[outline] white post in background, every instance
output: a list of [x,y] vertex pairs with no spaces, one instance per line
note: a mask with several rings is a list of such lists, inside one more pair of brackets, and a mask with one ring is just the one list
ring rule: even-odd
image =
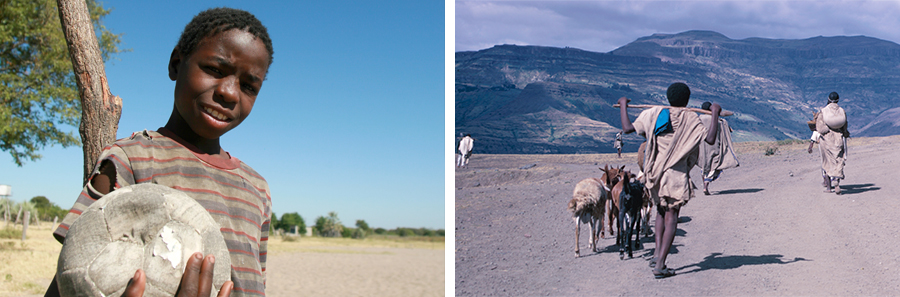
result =
[[25,211],[24,214],[24,219],[22,235],[22,241],[25,241],[26,237],[27,230],[29,225],[29,221],[30,211]]
[[11,190],[11,186],[7,185],[0,185],[0,198],[2,198],[7,202],[4,209],[2,205],[0,208],[4,210],[3,216],[4,220],[7,224],[6,224],[8,228],[8,223],[10,219],[10,215],[9,213],[11,209],[9,203],[9,195],[10,197],[12,193]]

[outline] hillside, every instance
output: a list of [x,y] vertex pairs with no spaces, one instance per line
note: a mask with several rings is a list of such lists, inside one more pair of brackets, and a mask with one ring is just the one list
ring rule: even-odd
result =
[[[850,118],[850,130],[853,136],[880,136],[900,134],[900,123],[895,115],[900,106],[895,99],[900,93],[900,45],[866,36],[815,37],[799,40],[783,40],[756,38],[734,40],[716,32],[704,31],[690,31],[677,34],[657,34],[641,38],[608,53],[591,52],[578,49],[531,46],[499,45],[485,50],[456,53],[456,133],[470,133],[476,140],[475,153],[582,153],[613,152],[612,139],[620,126],[617,110],[611,107],[619,97],[626,96],[639,104],[666,104],[665,89],[671,82],[684,81],[692,88],[692,106],[698,106],[704,101],[716,102],[739,114],[729,118],[736,141],[773,140],[809,137],[806,123],[815,109],[825,105],[827,94],[833,91],[840,93],[841,103]],[[625,138],[627,151],[634,151],[642,138],[632,135]],[[640,111],[632,109],[633,117]]]

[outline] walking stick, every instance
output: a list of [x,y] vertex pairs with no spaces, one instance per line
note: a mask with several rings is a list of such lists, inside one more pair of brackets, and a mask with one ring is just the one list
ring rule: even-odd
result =
[[[651,108],[655,107],[670,108],[677,108],[672,106],[657,105],[637,104],[633,105],[629,104],[625,107],[632,108]],[[711,116],[712,112],[708,110],[698,108],[686,107],[677,107],[682,108],[692,111],[707,114]],[[722,110],[720,112],[720,116],[730,116],[734,114],[732,111]],[[615,108],[617,108],[621,106],[617,103],[612,106]]]

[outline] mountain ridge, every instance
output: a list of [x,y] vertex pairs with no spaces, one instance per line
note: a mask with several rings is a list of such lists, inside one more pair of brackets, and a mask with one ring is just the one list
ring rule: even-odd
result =
[[[626,96],[636,104],[666,104],[665,90],[669,84],[678,81],[687,83],[692,89],[691,106],[698,106],[704,101],[716,102],[738,114],[729,118],[736,141],[795,139],[807,139],[809,131],[805,124],[815,110],[825,105],[827,93],[837,91],[849,118],[849,128],[853,136],[879,136],[900,134],[900,121],[895,118],[900,85],[900,44],[864,36],[813,37],[799,40],[752,38],[735,40],[714,31],[687,31],[674,34],[655,34],[641,38],[607,53],[595,52],[567,47],[500,45],[477,51],[456,52],[456,133],[470,133],[477,140],[480,153],[574,153],[613,152],[612,140],[620,126],[617,109],[611,107],[619,97]],[[629,135],[626,139],[626,150],[634,150],[643,138]],[[640,110],[630,110],[633,118]]]

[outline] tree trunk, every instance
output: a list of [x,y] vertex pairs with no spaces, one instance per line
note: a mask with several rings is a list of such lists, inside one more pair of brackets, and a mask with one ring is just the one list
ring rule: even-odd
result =
[[84,150],[83,185],[87,182],[91,172],[103,148],[113,143],[116,139],[116,134],[122,109],[122,100],[117,96],[112,95],[109,89],[105,74],[105,69],[96,35],[91,22],[86,2],[82,0],[57,0],[61,26],[64,32],[77,83],[82,104],[82,118],[79,130]]

